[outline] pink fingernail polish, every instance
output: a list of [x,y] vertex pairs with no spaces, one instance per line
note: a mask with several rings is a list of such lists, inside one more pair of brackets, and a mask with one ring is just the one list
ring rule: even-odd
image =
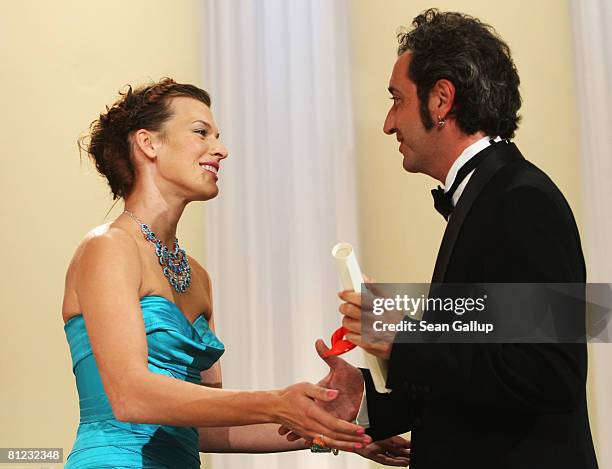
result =
[[332,398],[337,396],[338,392],[337,390],[328,390],[327,393],[328,397]]
[[360,443],[356,443],[354,446],[355,449],[360,449],[364,446]]
[[357,430],[357,434],[361,435],[365,434],[365,429],[363,428],[361,428]]

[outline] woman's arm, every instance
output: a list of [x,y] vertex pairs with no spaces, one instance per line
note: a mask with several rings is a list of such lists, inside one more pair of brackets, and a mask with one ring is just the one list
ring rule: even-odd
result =
[[278,433],[279,424],[262,424],[243,426],[222,427],[218,428],[204,427],[199,428],[199,447],[201,452],[212,453],[267,453],[302,450],[310,446],[309,442],[303,439],[291,442]]
[[307,383],[296,384],[283,390],[259,391],[238,391],[209,388],[148,371],[147,363],[147,342],[138,294],[142,275],[140,261],[136,243],[128,234],[117,228],[111,228],[106,232],[87,241],[79,264],[79,279],[77,291],[92,349],[104,387],[115,415],[119,420],[137,423],[151,423],[180,426],[213,427],[276,422],[287,426],[309,439],[321,433],[331,438],[329,444],[344,449],[352,448],[355,443],[363,440],[362,428],[336,418],[318,408],[312,399],[330,401],[338,393]]
[[[266,453],[299,450],[309,447],[308,443],[303,439],[291,442],[278,433],[279,424],[259,424],[243,426],[223,427],[199,427],[199,447],[201,452],[214,453]],[[212,367],[201,372],[202,385],[215,388],[222,388],[222,377],[220,361],[217,361]],[[206,288],[210,295],[211,313],[209,321],[209,328],[216,334],[212,296],[212,290],[209,277],[206,272],[202,269],[203,276],[206,280]]]
[[[199,448],[201,452],[212,453],[266,453],[299,450],[307,448],[309,444],[303,439],[291,442],[278,433],[279,425],[272,422],[272,424],[260,424],[241,426],[217,427],[198,427],[199,437]],[[201,373],[202,385],[209,387],[222,388],[222,379],[220,362],[218,360],[212,367]],[[213,315],[209,322],[210,329],[215,332]]]

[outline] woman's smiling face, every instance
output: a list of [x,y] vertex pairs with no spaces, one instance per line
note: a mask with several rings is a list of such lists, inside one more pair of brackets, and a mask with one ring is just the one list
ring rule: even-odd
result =
[[200,101],[187,97],[176,97],[171,99],[169,106],[172,112],[171,116],[164,124],[156,143],[157,163],[157,182],[161,191],[166,187],[171,188],[180,196],[190,201],[203,200],[208,200],[215,197],[219,190],[217,184],[220,161],[228,157],[228,152],[225,146],[219,141],[219,132],[210,108]]

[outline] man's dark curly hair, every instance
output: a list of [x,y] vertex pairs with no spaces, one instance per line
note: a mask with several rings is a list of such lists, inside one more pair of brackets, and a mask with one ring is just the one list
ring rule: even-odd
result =
[[427,107],[430,91],[438,80],[446,79],[453,83],[456,90],[454,104],[450,114],[455,116],[459,128],[468,135],[481,130],[488,135],[512,138],[521,118],[517,113],[521,105],[519,89],[520,80],[508,46],[497,34],[492,27],[471,16],[454,12],[441,12],[436,9],[429,9],[412,20],[413,30],[398,34],[398,56],[409,50],[412,54],[408,72],[409,78],[416,84],[421,117],[426,128],[431,129],[434,123]]

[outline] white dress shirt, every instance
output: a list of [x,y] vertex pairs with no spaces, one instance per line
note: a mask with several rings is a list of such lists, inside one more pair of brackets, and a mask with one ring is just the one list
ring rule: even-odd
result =
[[[466,164],[467,162],[477,154],[489,146],[490,145],[491,136],[486,136],[465,148],[459,156],[454,162],[448,172],[445,180],[444,191],[448,192],[454,181],[460,168]],[[456,205],[469,180],[474,172],[473,169],[463,180],[459,185],[453,194],[452,199],[453,208]],[[494,141],[501,141],[501,137],[496,137]]]
[[[466,147],[456,160],[452,164],[445,179],[444,190],[446,193],[450,189],[455,179],[460,168],[464,165],[477,154],[492,144],[490,143],[491,137],[486,136]],[[365,428],[369,428],[369,417],[367,407],[365,384],[360,408],[355,422]],[[452,195],[452,205],[455,207],[462,193],[475,170],[472,170],[463,180]],[[493,139],[496,142],[501,141],[500,136]]]

